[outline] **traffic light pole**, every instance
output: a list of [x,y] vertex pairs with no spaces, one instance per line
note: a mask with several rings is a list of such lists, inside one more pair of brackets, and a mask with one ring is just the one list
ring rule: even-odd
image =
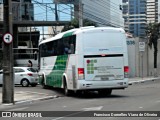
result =
[[[9,36],[11,33],[12,35],[13,30],[12,19],[12,4],[11,0],[3,0],[3,6],[4,4],[3,8],[4,12],[3,19],[4,25],[3,23],[4,33],[3,33],[6,37],[4,38],[3,36],[3,81],[2,98],[2,103],[7,103],[5,104],[14,103],[14,85],[13,68],[13,42],[6,43],[5,40],[8,41],[6,40],[11,40],[11,36]],[[6,36],[7,34],[8,36]],[[9,35],[8,34],[9,32]]]

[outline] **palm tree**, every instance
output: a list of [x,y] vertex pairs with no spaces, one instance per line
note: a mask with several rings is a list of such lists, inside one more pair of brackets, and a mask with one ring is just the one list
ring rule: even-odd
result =
[[[160,24],[158,23],[150,23],[147,28],[147,35],[149,39],[148,46],[149,44],[150,49],[152,49],[152,44],[154,48],[154,68],[156,71],[157,67],[157,59],[158,47],[157,49],[159,34],[159,30]],[[157,77],[157,74],[156,75]]]

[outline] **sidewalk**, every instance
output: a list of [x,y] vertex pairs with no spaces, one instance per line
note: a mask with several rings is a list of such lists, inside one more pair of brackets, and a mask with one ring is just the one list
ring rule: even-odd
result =
[[[51,95],[44,93],[32,92],[26,91],[22,91],[18,92],[18,91],[14,93],[14,99],[15,103],[14,104],[27,103],[28,101],[28,103],[32,103],[38,101],[38,100],[40,101],[44,100],[53,99],[59,97],[57,94],[56,96],[56,94],[51,96]],[[138,78],[129,78],[129,85],[137,84],[139,83],[143,83],[147,82],[152,81],[160,80],[160,77],[148,77],[140,78],[136,77]],[[2,105],[2,93],[0,93],[0,105]],[[13,105],[13,104],[9,104],[9,105]],[[5,105],[4,103],[3,105]]]
[[[38,101],[46,100],[55,98],[59,97],[56,95],[52,96],[44,93],[33,92],[25,91],[22,91],[18,92],[14,92],[14,104],[28,103],[32,103]],[[0,93],[0,106],[2,103],[2,93]],[[14,105],[12,104],[3,104],[6,105]]]

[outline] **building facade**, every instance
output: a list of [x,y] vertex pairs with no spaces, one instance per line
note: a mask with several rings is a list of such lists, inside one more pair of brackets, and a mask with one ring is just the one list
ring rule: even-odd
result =
[[158,23],[158,0],[147,0],[147,23]]
[[129,0],[125,0],[121,1],[124,2],[122,4],[123,8],[123,12],[124,24],[124,28],[126,32],[129,32]]
[[131,33],[136,37],[145,37],[146,35],[146,30],[147,24],[152,23],[158,23],[159,21],[159,17],[160,13],[159,12],[160,8],[158,7],[159,5],[159,1],[157,0],[123,0],[123,16],[125,20],[125,29],[126,31]]
[[145,0],[123,0],[123,17],[124,15],[126,25],[125,25],[129,33],[133,34],[136,37],[144,37],[146,36],[146,32],[144,31],[146,31],[147,23],[147,1]]
[[[120,0],[82,0],[83,10],[83,19],[85,19],[85,18],[90,20],[94,22],[99,26],[109,26],[120,27],[124,28],[124,21],[122,13],[121,4],[122,6],[122,1]],[[75,10],[75,14],[77,14],[76,12],[79,12]]]
[[[57,0],[55,1],[58,5],[60,4],[72,4],[74,9],[73,12],[75,13],[71,13],[71,16],[74,15],[74,18],[80,19],[80,18],[84,20],[85,19],[91,20],[91,21],[95,22],[97,26],[108,26],[119,27],[124,28],[124,20],[122,12],[122,0],[80,0],[81,4],[81,8],[80,5],[76,0],[69,1],[71,0]],[[53,27],[49,27],[49,34],[54,34],[53,31],[54,33]],[[61,6],[63,5],[59,5]]]

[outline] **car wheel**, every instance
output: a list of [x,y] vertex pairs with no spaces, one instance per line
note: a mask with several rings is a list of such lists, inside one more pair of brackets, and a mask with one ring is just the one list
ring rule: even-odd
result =
[[28,87],[29,85],[29,81],[26,79],[24,79],[21,81],[21,85],[24,87]]

